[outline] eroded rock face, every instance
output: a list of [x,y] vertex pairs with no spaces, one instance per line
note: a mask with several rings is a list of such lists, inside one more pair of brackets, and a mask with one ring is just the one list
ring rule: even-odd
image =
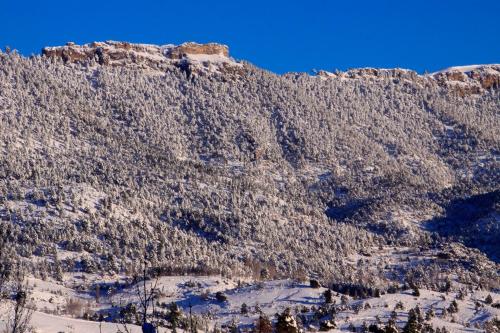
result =
[[455,67],[432,74],[431,77],[437,81],[440,85],[451,89],[463,96],[473,94],[478,94],[485,90],[500,88],[500,65],[478,65],[472,66]]
[[344,72],[338,71],[334,73],[322,70],[317,73],[318,76],[324,78],[356,79],[369,80],[395,79],[396,80],[406,80],[417,81],[423,79],[417,72],[410,70],[397,68],[391,69],[369,68],[356,68]]
[[[91,64],[96,64],[108,66],[122,66],[161,70],[168,66],[175,66],[191,74],[196,73],[217,71],[232,74],[242,74],[243,66],[230,58],[228,46],[215,43],[201,44],[190,42],[179,45],[166,45],[134,44],[126,42],[107,41],[105,42],[95,42],[83,45],[68,43],[64,46],[58,47],[47,47],[42,50],[43,55],[50,58],[60,59],[66,63]],[[488,90],[500,88],[500,65],[475,65],[473,66],[454,67],[428,75],[420,75],[414,71],[399,68],[393,69],[365,68],[353,69],[343,72],[335,72],[319,71],[317,76],[323,79],[359,79],[371,81],[388,79],[395,80],[406,80],[423,84],[437,84],[449,90],[462,96],[482,93]]]
[[359,69],[352,69],[346,72],[344,77],[355,78],[365,78],[367,77],[384,78],[415,79],[418,75],[415,71],[397,68],[393,69],[388,69],[366,68],[361,68]]
[[95,62],[100,65],[136,67],[157,69],[167,65],[172,65],[183,68],[189,67],[191,71],[198,69],[227,68],[233,66],[240,66],[229,55],[228,47],[224,45],[213,43],[206,44],[186,43],[179,45],[166,45],[162,46],[146,44],[134,44],[126,42],[107,41],[105,42],[95,42],[83,45],[77,45],[73,43],[68,43],[64,46],[58,47],[47,47],[42,50],[42,54],[47,57],[57,59],[61,59],[66,63],[91,64]]
[[480,80],[481,85],[484,89],[488,89],[492,88],[495,89],[499,89],[500,87],[500,67],[497,68],[499,68],[497,72],[497,74],[491,74],[487,73],[484,75],[479,77],[479,82]]
[[345,72],[339,72],[333,73],[325,71],[319,71],[317,75],[323,79],[335,78],[348,79],[379,80],[386,79],[409,80],[415,82],[437,84],[461,96],[465,96],[473,94],[479,94],[491,89],[500,89],[500,65],[475,65],[473,66],[453,67],[442,71],[427,75],[420,75],[413,71],[404,69],[389,69],[367,68],[352,69]]
[[190,42],[171,48],[167,54],[169,58],[174,59],[181,59],[189,55],[203,54],[206,55],[221,55],[229,58],[229,50],[226,45],[216,44],[217,43],[199,44]]
[[161,51],[159,47],[154,45],[132,44],[124,42],[93,42],[93,43],[82,45],[76,45],[73,43],[68,43],[64,46],[58,47],[47,47],[42,50],[43,55],[50,58],[60,58],[66,63],[84,63],[94,60],[103,65],[109,65],[113,61],[125,60],[131,63],[137,63],[147,59],[161,61]]

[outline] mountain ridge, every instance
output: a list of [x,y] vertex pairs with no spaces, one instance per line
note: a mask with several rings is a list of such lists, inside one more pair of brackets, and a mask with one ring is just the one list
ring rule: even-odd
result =
[[[459,94],[453,85],[439,83],[436,79],[401,70],[354,70],[328,78],[292,73],[278,76],[247,63],[211,68],[204,60],[186,64],[176,59],[157,70],[102,65],[94,59],[83,59],[84,64],[65,63],[60,55],[27,58],[14,54],[0,54],[0,131],[2,142],[0,220],[16,254],[31,265],[38,275],[76,270],[136,273],[144,251],[150,254],[149,262],[163,272],[215,272],[223,274],[293,276],[306,273],[328,281],[356,282],[365,269],[367,283],[386,288],[401,276],[396,269],[412,275],[416,266],[403,262],[387,268],[351,265],[344,257],[381,246],[407,247],[430,254],[431,260],[418,262],[419,267],[445,267],[465,280],[477,275],[495,286],[499,246],[493,242],[485,249],[471,236],[449,232],[456,220],[442,217],[464,198],[493,193],[498,189],[498,125],[499,93],[495,85],[487,89],[480,87],[477,94]],[[482,223],[496,235],[495,202],[477,217],[488,221],[458,221],[461,225]],[[457,260],[443,263],[437,255],[441,250]],[[109,61],[143,61],[125,53],[125,57]],[[436,231],[427,227],[433,220],[440,223]],[[415,281],[431,284],[424,274]],[[464,234],[474,229],[462,227]],[[235,67],[235,72],[220,70]]]
[[[136,44],[127,42],[105,41],[79,45],[69,42],[64,46],[42,48],[42,55],[54,59],[61,59],[66,63],[72,63],[87,64],[96,63],[100,65],[119,66],[132,66],[162,71],[164,66],[174,66],[182,68],[190,73],[204,71],[240,72],[244,66],[229,56],[229,47],[223,44],[213,43],[201,44],[193,42],[188,42],[178,45],[168,44],[164,45],[142,44]],[[318,71],[317,75],[322,78],[341,78],[350,79],[361,78],[366,79],[370,78],[393,77],[399,79],[422,80],[430,79],[443,86],[447,86],[461,95],[479,94],[488,89],[500,89],[500,64],[487,64],[450,67],[430,74],[421,75],[412,70],[398,68],[390,69],[366,67],[364,68],[350,69],[344,72],[330,72],[323,70]],[[286,73],[282,75],[290,75],[294,73]]]

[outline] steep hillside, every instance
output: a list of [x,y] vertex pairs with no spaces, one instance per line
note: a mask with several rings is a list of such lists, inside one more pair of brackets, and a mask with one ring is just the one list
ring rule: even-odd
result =
[[[151,265],[166,273],[215,273],[269,277],[309,275],[328,281],[364,283],[383,287],[426,266],[457,273],[461,280],[498,286],[499,245],[495,237],[483,242],[490,229],[498,236],[498,209],[500,132],[499,65],[475,67],[468,71],[449,71],[423,76],[408,70],[355,69],[342,73],[321,72],[315,76],[299,73],[277,75],[230,58],[226,46],[192,44],[157,46],[110,42],[45,49],[44,55],[27,58],[14,54],[0,54],[0,230],[11,251],[31,265],[36,276],[60,276],[65,271],[137,273],[145,251]],[[376,268],[347,260],[348,254],[369,253],[383,246],[406,247],[429,255],[415,266],[402,260],[398,265]],[[478,214],[462,215],[455,205],[483,196],[490,198]],[[419,283],[432,284],[420,275]]]

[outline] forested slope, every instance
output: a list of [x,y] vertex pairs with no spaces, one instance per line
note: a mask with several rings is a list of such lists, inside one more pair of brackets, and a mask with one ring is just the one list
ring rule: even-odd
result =
[[[370,70],[312,76],[299,73],[276,75],[245,63],[206,69],[206,60],[202,65],[183,62],[146,68],[98,63],[71,63],[45,56],[26,57],[0,53],[0,213],[1,232],[11,251],[30,264],[36,274],[56,276],[67,270],[134,273],[145,250],[152,265],[166,273],[186,272],[288,276],[307,274],[336,281],[356,281],[365,267],[345,261],[345,256],[384,246],[408,247],[423,251],[444,251],[453,257],[458,252],[448,247],[463,241],[466,259],[443,263],[436,255],[420,265],[441,265],[483,278],[497,280],[499,250],[498,189],[499,115],[500,103],[498,86],[468,90],[465,81],[456,86],[433,76],[421,76],[407,70]],[[459,203],[473,196],[487,196],[490,200],[480,213],[458,218],[450,212]],[[388,285],[390,278],[383,269],[365,276],[367,283]],[[474,241],[488,233],[490,242]]]

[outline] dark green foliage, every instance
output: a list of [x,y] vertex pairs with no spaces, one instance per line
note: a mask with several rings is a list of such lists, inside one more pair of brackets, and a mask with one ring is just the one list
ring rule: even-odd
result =
[[333,301],[333,293],[331,289],[327,289],[323,294],[323,295],[325,299],[325,303],[328,304],[332,303]]
[[[234,318],[233,318],[230,323],[228,327],[228,329],[229,333],[238,333],[239,331],[238,325],[237,324]],[[195,331],[193,331],[193,333],[197,332],[197,330]]]
[[337,328],[337,323],[336,325],[335,321],[330,319],[331,320],[324,320],[320,322],[319,329],[321,331],[328,331]]
[[451,281],[448,279],[447,279],[444,285],[441,289],[442,292],[449,292],[451,289]]
[[218,291],[217,293],[216,291],[215,297],[218,302],[225,302],[227,301],[227,297],[222,291]]
[[139,317],[139,313],[138,313],[136,305],[133,303],[129,303],[124,307],[120,309],[119,315],[121,319],[123,319],[124,324],[125,323],[131,323],[136,324],[140,322]]
[[320,288],[321,286],[321,285],[318,280],[312,279],[310,281],[310,287],[313,288]]
[[408,320],[403,329],[403,333],[420,333],[422,329],[423,325],[423,319],[421,315],[420,310],[417,306],[416,308],[412,309],[408,312]]
[[435,313],[433,308],[432,307],[428,310],[427,310],[425,319],[426,321],[430,321],[434,316],[435,318]]
[[377,291],[380,297],[380,290],[377,288],[370,288],[372,287],[357,284],[345,283],[334,283],[332,286],[332,290],[343,294],[346,294],[356,299],[361,298],[377,297]]
[[450,304],[450,305],[447,310],[448,310],[449,313],[457,313],[459,311],[458,306],[458,302],[457,304],[456,300],[453,300]]
[[368,330],[369,332],[376,333],[385,333],[385,330],[381,328],[376,324],[371,324],[370,326],[369,324]]
[[384,332],[387,333],[398,333],[399,331],[399,330],[394,319],[392,317],[385,326],[384,328]]
[[254,333],[271,333],[273,332],[273,328],[272,324],[270,320],[266,315],[261,313],[255,324]]
[[402,301],[398,301],[395,306],[394,310],[403,310],[405,309],[404,305]]
[[298,333],[299,329],[296,320],[292,314],[291,309],[287,308],[283,313],[277,315],[276,332],[277,333]]
[[176,332],[177,328],[181,326],[180,325],[182,317],[182,312],[177,303],[173,302],[168,306],[168,309],[167,320],[170,324],[173,332]]

